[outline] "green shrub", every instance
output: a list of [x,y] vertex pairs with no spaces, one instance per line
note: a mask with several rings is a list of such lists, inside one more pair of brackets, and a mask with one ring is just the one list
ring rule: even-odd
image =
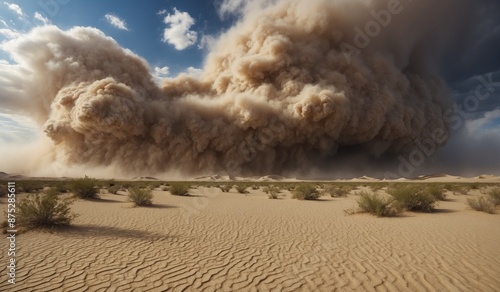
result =
[[248,186],[244,185],[236,185],[235,187],[238,192],[239,193],[243,194],[247,194],[248,192],[247,190]]
[[315,186],[308,184],[302,184],[298,186],[293,190],[293,198],[301,200],[314,200],[319,199],[320,195]]
[[189,195],[188,190],[189,192],[190,186],[184,183],[172,183],[169,189],[169,190],[172,195],[181,196],[185,196]]
[[439,185],[435,184],[430,184],[425,190],[425,191],[437,200],[444,200],[446,199],[446,195],[443,188]]
[[500,204],[500,187],[499,189],[498,187],[493,189],[488,192],[487,193],[487,194],[490,198],[492,202],[495,206],[499,206]]
[[479,183],[475,182],[476,183],[472,183],[469,185],[470,189],[476,190],[474,189],[479,189],[480,185]]
[[394,216],[401,212],[401,209],[396,206],[391,206],[394,200],[390,199],[384,198],[375,193],[361,192],[359,193],[360,197],[357,200],[358,205],[362,212],[366,212],[379,217],[389,217]]
[[128,189],[129,193],[127,198],[137,206],[148,206],[152,205],[153,194],[151,189],[149,188],[145,188],[133,187]]
[[389,189],[388,192],[396,201],[399,207],[406,210],[411,211],[421,211],[430,212],[434,209],[436,200],[434,197],[417,186],[407,185],[398,185]]
[[486,196],[479,196],[481,197],[472,198],[468,198],[467,200],[467,204],[473,209],[477,211],[482,211],[487,213],[494,214],[495,212],[495,206],[492,200],[487,198]]
[[168,191],[169,189],[169,187],[165,186],[161,187],[161,190],[164,191]]
[[60,226],[69,225],[72,220],[78,216],[71,213],[70,209],[73,199],[66,197],[63,198],[59,196],[51,194],[35,194],[21,200],[17,207],[17,222],[19,225],[28,229],[42,227],[42,228]]
[[97,180],[86,176],[83,178],[76,179],[70,182],[70,188],[73,194],[78,197],[84,199],[98,198],[98,189],[96,188],[97,182]]
[[232,187],[227,185],[220,185],[219,187],[222,191],[223,192],[228,192],[230,191]]
[[48,195],[57,196],[61,194],[61,192],[55,187],[51,187],[53,188],[50,188],[44,191],[44,193]]
[[117,194],[118,192],[119,190],[120,192],[121,187],[117,185],[111,185],[113,186],[109,186],[107,189],[108,192],[112,194]]

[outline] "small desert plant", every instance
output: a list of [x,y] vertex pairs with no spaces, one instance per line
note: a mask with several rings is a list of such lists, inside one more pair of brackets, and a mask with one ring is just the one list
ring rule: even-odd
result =
[[389,189],[388,192],[396,201],[399,207],[406,210],[411,211],[420,211],[431,212],[434,208],[436,200],[433,196],[425,192],[417,186],[403,185],[398,185]]
[[189,195],[188,190],[189,192],[190,186],[189,185],[182,183],[172,183],[169,189],[169,190],[172,195],[181,196],[185,196]]
[[116,185],[109,186],[107,189],[108,192],[112,194],[117,194],[118,192],[119,190],[120,192],[121,187],[115,184]]
[[490,199],[495,206],[499,206],[500,204],[500,187],[499,189],[498,187],[493,189],[488,192],[487,191],[487,195],[491,198]]
[[259,188],[260,187],[256,185],[252,185],[251,188],[253,190],[258,190]]
[[74,195],[75,195],[80,198],[87,199],[92,198],[96,198],[98,195],[98,189],[96,188],[97,182],[97,180],[86,176],[83,178],[76,179],[72,181],[71,182],[71,188],[70,188]]
[[278,199],[278,195],[281,191],[280,188],[273,185],[271,185],[266,187],[262,190],[266,193],[270,199]]
[[51,187],[53,188],[50,188],[44,191],[44,193],[48,195],[57,196],[61,194],[61,192],[55,187]]
[[169,189],[170,188],[166,186],[162,186],[161,189],[163,191],[168,191]]
[[51,194],[35,194],[21,200],[17,207],[18,216],[17,221],[19,225],[28,229],[40,227],[44,228],[68,225],[77,215],[71,213],[70,209],[73,199],[66,197],[62,197]]
[[486,196],[479,196],[481,197],[473,198],[468,198],[467,201],[468,206],[477,211],[481,211],[492,214],[495,213],[495,206],[492,200],[487,198]]
[[69,191],[70,189],[69,185],[66,183],[62,182],[58,182],[56,183],[55,183],[53,187],[57,189],[60,193],[65,193]]
[[249,188],[245,185],[236,185],[235,188],[238,192],[239,193],[243,194],[247,194],[248,193],[247,188]]
[[393,199],[384,198],[377,194],[376,193],[360,192],[359,195],[360,196],[357,200],[358,205],[362,212],[366,212],[379,217],[390,217],[396,215],[402,211],[396,206],[392,206]]
[[229,192],[231,190],[231,186],[225,185],[220,185],[219,187],[222,191],[223,192]]
[[17,187],[20,192],[31,193],[36,192],[42,189],[43,189],[43,184],[39,182],[33,181],[21,181],[23,182],[19,182]]
[[300,185],[296,187],[293,191],[293,198],[301,200],[314,200],[319,199],[320,195],[315,186],[308,184],[300,184]]
[[145,188],[133,187],[128,189],[129,193],[127,198],[137,206],[148,206],[152,205],[152,201],[153,197],[152,190],[149,188]]
[[351,191],[349,187],[343,186],[326,185],[324,191],[322,192],[326,195],[330,195],[332,197],[346,197],[350,192]]
[[469,184],[470,189],[474,189],[472,190],[478,189],[480,188],[480,184],[476,182]]
[[446,195],[443,188],[439,185],[435,184],[430,184],[425,190],[425,191],[437,200],[444,200],[446,199]]

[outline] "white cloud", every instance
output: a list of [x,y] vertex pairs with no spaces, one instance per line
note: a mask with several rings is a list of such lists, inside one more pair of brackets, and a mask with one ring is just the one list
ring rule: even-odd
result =
[[106,14],[105,17],[108,22],[109,23],[113,26],[119,29],[128,31],[128,29],[125,21],[114,15],[110,14]]
[[15,30],[6,28],[2,28],[4,29],[0,29],[0,35],[3,36],[8,39],[12,39],[16,38],[21,34]]
[[158,10],[157,15],[163,15],[167,13],[167,10],[165,9],[159,11]]
[[164,78],[168,77],[169,73],[169,67],[165,66],[163,67],[154,67],[154,75],[160,78]]
[[214,36],[210,35],[203,35],[200,40],[198,47],[200,49],[207,49],[209,50],[214,47],[215,44],[217,39]]
[[7,2],[4,2],[4,3],[9,9],[13,11],[17,14],[22,17],[23,15],[24,17],[24,14],[20,6],[16,4],[11,4]]
[[0,21],[4,26],[9,27],[9,26],[2,18]]
[[192,77],[193,77],[197,78],[201,76],[202,72],[203,72],[202,69],[197,68],[190,66],[182,73],[184,73]]
[[195,20],[186,12],[181,12],[174,7],[174,14],[169,14],[164,18],[164,22],[167,26],[164,31],[163,41],[172,45],[178,50],[182,50],[190,46],[195,44],[197,40],[197,32],[189,30],[193,24],[194,26]]
[[36,13],[35,11],[34,18],[36,19],[43,23],[45,25],[50,24],[50,20],[47,18],[46,18],[41,14],[37,11]]

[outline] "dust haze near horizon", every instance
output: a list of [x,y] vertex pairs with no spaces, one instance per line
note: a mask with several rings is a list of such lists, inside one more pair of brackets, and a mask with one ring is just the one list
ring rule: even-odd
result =
[[43,156],[36,151],[41,167],[55,161],[69,166],[102,167],[126,174],[155,174],[173,171],[188,175],[222,172],[244,175],[321,171],[369,161],[372,168],[392,157],[413,151],[416,141],[434,141],[437,128],[445,138],[451,133],[444,113],[451,104],[451,94],[440,69],[440,60],[451,51],[457,55],[457,38],[466,41],[478,23],[474,4],[456,0],[401,2],[399,14],[390,14],[391,20],[363,49],[355,47],[356,27],[362,30],[375,17],[369,12],[388,10],[386,1],[363,1],[291,0],[265,4],[255,1],[241,8],[241,16],[234,26],[220,36],[207,55],[202,74],[199,78],[183,75],[168,80],[160,86],[155,83],[147,62],[95,28],[77,27],[64,31],[54,26],[40,27],[3,45],[17,63],[7,77],[9,84],[3,106],[13,111],[34,116],[51,142],[44,142]]

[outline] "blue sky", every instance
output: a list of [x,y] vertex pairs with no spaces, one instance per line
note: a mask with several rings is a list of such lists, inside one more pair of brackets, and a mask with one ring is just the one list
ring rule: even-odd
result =
[[[98,28],[107,35],[112,37],[124,47],[129,49],[147,60],[152,67],[169,67],[170,76],[174,76],[190,67],[201,68],[207,49],[203,45],[207,36],[217,35],[231,25],[232,19],[219,17],[216,1],[193,0],[189,1],[176,0],[148,1],[140,1],[136,0],[128,1],[114,0],[100,1],[50,0],[33,1],[29,0],[11,1],[2,1],[0,12],[0,29],[3,29],[4,34],[0,33],[0,41],[6,39],[7,30],[21,32],[29,31],[34,26],[42,25],[44,21],[36,18],[34,13],[39,13],[46,21],[63,29],[68,29],[74,26],[89,26]],[[176,14],[175,8],[180,15],[187,15],[192,18],[194,22],[188,29],[196,34],[196,40],[186,48],[178,49],[173,44],[163,41],[165,28],[173,26],[164,22],[165,17]],[[126,29],[114,26],[106,15],[114,16],[125,23]],[[2,52],[0,59],[9,59],[6,55]]]

